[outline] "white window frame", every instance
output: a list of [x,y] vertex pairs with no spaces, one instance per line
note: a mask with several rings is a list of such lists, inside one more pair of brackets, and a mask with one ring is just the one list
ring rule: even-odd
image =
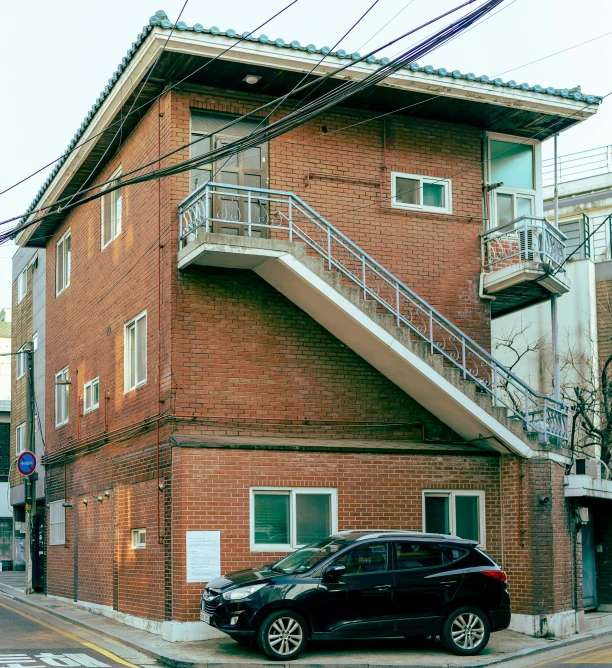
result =
[[475,496],[479,498],[478,509],[479,513],[478,522],[480,539],[478,546],[484,549],[486,546],[486,521],[485,492],[482,490],[445,490],[429,489],[422,492],[422,526],[424,533],[426,530],[426,517],[425,500],[426,496],[433,497],[443,497],[449,499],[449,527],[450,535],[456,535],[456,513],[455,498],[458,496]]
[[[122,187],[109,193],[105,193],[101,198],[101,252],[107,247],[121,234],[122,220],[122,195]],[[111,206],[111,225],[110,238],[104,243],[104,226],[105,208]],[[109,180],[110,182],[120,179],[122,171],[120,166]],[[117,216],[117,201],[121,199],[120,214],[121,215]],[[111,184],[107,184],[102,190],[103,193]]]
[[16,426],[15,433],[15,451],[17,456],[26,450],[25,444],[26,430],[26,423],[24,422]]
[[[132,549],[146,549],[146,528],[131,529],[131,545]],[[140,543],[140,536],[144,536],[144,544]]]
[[[55,384],[54,388],[55,392],[55,424],[56,428],[64,425],[69,422],[69,391],[70,385],[58,385],[58,380],[63,381],[69,381],[69,367],[67,366],[55,374]],[[58,422],[58,389],[65,390],[66,394],[66,414],[62,420]]]
[[27,354],[25,353],[26,347],[24,344],[17,352],[15,368],[16,376],[16,380],[17,380],[25,376],[27,368]]
[[22,270],[22,272],[18,275],[17,284],[17,304],[20,304],[27,294],[28,283],[27,276],[27,272],[28,266]]
[[[56,293],[56,297],[63,292],[69,287],[71,278],[71,250],[67,253],[65,252],[66,246],[66,242],[69,238],[71,243],[71,231],[69,228],[57,242],[55,249],[55,271]],[[59,282],[58,261],[60,252],[64,254],[64,285],[60,286]]]
[[[252,552],[290,552],[302,548],[303,544],[297,544],[296,537],[296,495],[301,494],[330,494],[331,530],[331,535],[338,531],[337,519],[338,515],[338,509],[337,488],[276,487],[252,487],[250,491],[250,548]],[[290,495],[290,544],[255,544],[255,496],[258,493]]]
[[[391,179],[392,208],[427,212],[429,213],[452,214],[452,179],[425,176],[421,175],[398,172],[391,172]],[[396,201],[396,177],[407,178],[419,181],[419,188],[421,192],[421,202],[423,198],[422,195],[423,186],[425,183],[445,186],[445,207],[433,207],[424,205],[408,204]]]
[[[124,325],[124,394],[129,392],[146,383],[148,374],[148,357],[147,340],[148,334],[147,311],[144,310]],[[138,360],[138,337],[135,335],[135,348],[132,354],[129,348],[129,340],[128,335],[130,328],[136,325],[144,317],[145,337],[145,377],[139,381],[135,380],[135,384],[130,387],[129,380],[129,373],[132,360]]]
[[[84,384],[83,395],[83,413],[86,414],[94,410],[99,408],[99,376]],[[88,387],[91,391],[92,399],[92,403],[88,406],[86,399],[87,395],[87,391]],[[96,385],[98,389],[98,396],[97,401],[93,404],[93,390]]]
[[[65,499],[60,500],[49,503],[49,544],[52,546],[65,545]],[[59,527],[55,532],[54,527]]]
[[533,166],[534,182],[534,189],[505,186],[489,191],[488,207],[489,211],[489,230],[498,226],[497,219],[496,194],[512,195],[516,208],[516,198],[522,196],[533,199],[534,203],[533,216],[540,217],[544,216],[543,209],[542,162],[542,153],[541,142],[536,139],[527,139],[517,136],[491,132],[487,133],[486,144],[487,155],[486,164],[487,183],[492,186],[491,140],[520,144],[530,145],[534,147],[533,156],[534,162]]

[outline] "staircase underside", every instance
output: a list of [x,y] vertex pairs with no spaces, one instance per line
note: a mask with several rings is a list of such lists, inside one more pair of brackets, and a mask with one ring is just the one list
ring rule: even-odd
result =
[[534,453],[531,446],[537,444],[537,437],[524,431],[521,423],[508,418],[504,409],[493,406],[490,395],[477,392],[475,383],[464,380],[459,369],[444,366],[442,356],[431,354],[426,343],[412,340],[407,327],[397,328],[393,316],[376,312],[376,302],[362,299],[360,288],[343,285],[338,272],[326,271],[323,259],[307,256],[305,244],[216,234],[207,234],[198,238],[179,251],[178,262],[179,270],[194,265],[252,270],[314,319],[331,333],[462,437],[482,447],[530,458]]

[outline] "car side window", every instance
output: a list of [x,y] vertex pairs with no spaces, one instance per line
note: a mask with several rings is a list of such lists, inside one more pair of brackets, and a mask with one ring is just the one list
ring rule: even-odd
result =
[[345,575],[350,575],[360,573],[368,573],[386,571],[388,566],[388,550],[387,543],[378,543],[374,544],[365,544],[356,546],[344,554],[334,563],[345,565]]
[[468,550],[460,548],[447,546],[443,547],[446,558],[445,563],[449,564],[459,560],[468,554]]
[[425,543],[405,542],[394,542],[395,568],[398,570],[412,570],[442,566],[444,563],[444,557],[442,549],[439,545]]

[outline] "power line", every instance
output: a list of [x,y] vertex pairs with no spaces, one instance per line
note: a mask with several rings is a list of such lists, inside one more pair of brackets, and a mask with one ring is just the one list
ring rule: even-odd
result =
[[410,1],[388,21],[372,36],[357,49],[358,52],[365,47],[369,43],[381,32],[412,4],[416,0],[408,0]]

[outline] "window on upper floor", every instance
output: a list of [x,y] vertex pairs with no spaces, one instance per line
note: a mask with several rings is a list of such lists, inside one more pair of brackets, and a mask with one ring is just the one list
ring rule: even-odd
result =
[[70,284],[71,268],[71,234],[69,229],[60,239],[56,246],[56,296],[65,290]]
[[27,267],[19,275],[17,281],[17,304],[21,303],[21,302],[27,293],[27,286],[28,282],[27,277]]
[[433,533],[456,535],[464,539],[475,540],[484,548],[485,540],[485,523],[484,492],[457,490],[450,491],[442,490],[423,491],[424,496],[423,505],[423,531]]
[[25,440],[26,434],[26,423],[24,422],[16,427],[15,437],[15,447],[16,455],[20,454],[26,450]]
[[138,529],[131,529],[131,547],[134,549],[144,549],[146,546],[146,529],[142,528]]
[[15,361],[16,379],[20,379],[25,375],[27,367],[27,356],[26,347],[24,344],[17,352],[15,356]]
[[125,393],[146,382],[147,374],[147,315],[145,311],[134,318],[125,325],[124,342],[124,351]]
[[391,185],[392,193],[392,207],[398,208],[437,213],[452,213],[452,195],[451,180],[418,175],[393,172]]
[[65,545],[65,500],[63,499],[49,503],[49,539],[50,545]]
[[55,375],[55,424],[57,428],[69,422],[69,382],[68,367],[66,367]]
[[[122,189],[116,189],[104,194],[101,199],[101,248],[103,249],[111,243],[121,232],[122,212]],[[105,189],[115,185],[119,182],[121,175],[121,168],[113,174],[110,180],[112,182]]]
[[84,413],[87,413],[99,407],[99,378],[95,378],[84,385],[84,393],[83,397],[84,407]]

